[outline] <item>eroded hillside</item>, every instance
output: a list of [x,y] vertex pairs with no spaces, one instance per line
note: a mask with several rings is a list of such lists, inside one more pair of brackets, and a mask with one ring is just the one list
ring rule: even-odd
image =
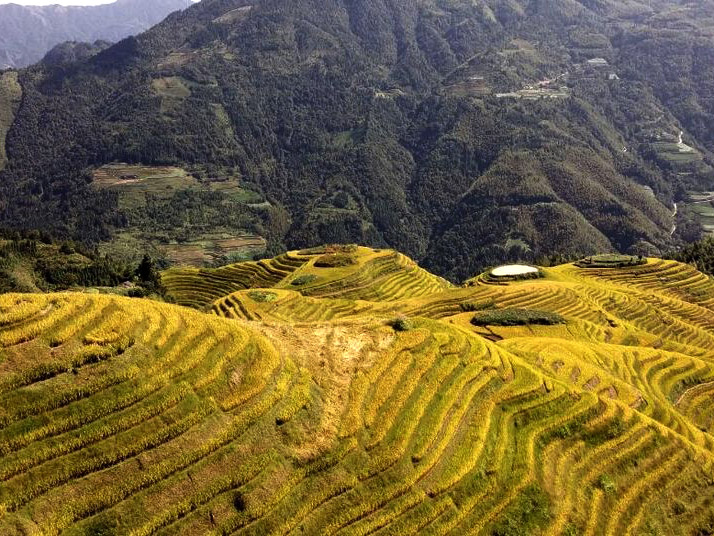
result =
[[4,534],[316,534],[694,534],[711,529],[714,473],[712,390],[714,386],[714,283],[687,265],[655,259],[632,259],[632,266],[581,268],[573,264],[541,269],[529,280],[500,279],[489,272],[458,288],[416,266],[410,259],[393,251],[348,247],[289,252],[271,261],[234,265],[218,271],[167,271],[163,280],[173,298],[202,310],[138,299],[71,293],[0,296],[0,531]]

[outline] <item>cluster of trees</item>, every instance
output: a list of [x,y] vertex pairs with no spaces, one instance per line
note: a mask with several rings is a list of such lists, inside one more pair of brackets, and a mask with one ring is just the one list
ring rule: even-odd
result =
[[9,292],[56,291],[80,287],[114,287],[127,282],[133,284],[132,295],[162,294],[159,274],[152,259],[146,255],[138,266],[133,266],[122,261],[105,256],[81,243],[72,241],[54,242],[46,233],[34,232],[5,231],[0,231],[0,293]]
[[163,236],[166,240],[183,242],[196,239],[202,234],[219,227],[233,230],[237,233],[242,230],[256,232],[258,224],[257,212],[241,202],[234,201],[222,193],[196,189],[178,191],[167,198],[146,194],[146,203],[138,207],[127,209],[125,213],[131,226],[139,229],[147,235]]
[[714,237],[709,236],[701,240],[688,245],[684,247],[679,251],[669,256],[675,260],[693,265],[701,272],[714,276]]

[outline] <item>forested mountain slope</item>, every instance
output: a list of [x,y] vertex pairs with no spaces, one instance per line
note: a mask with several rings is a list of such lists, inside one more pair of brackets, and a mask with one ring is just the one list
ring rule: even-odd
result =
[[0,534],[29,534],[367,534],[600,535],[645,534],[690,535],[712,533],[714,490],[714,403],[714,284],[688,265],[657,259],[600,257],[537,271],[538,279],[518,281],[489,271],[458,288],[422,269],[399,252],[353,247],[333,247],[284,253],[269,262],[237,264],[219,271],[169,271],[163,276],[175,297],[204,311],[147,300],[73,293],[0,294]]
[[[301,247],[328,242],[361,242],[401,249],[440,275],[459,281],[485,265],[510,259],[530,259],[557,251],[566,254],[617,250],[651,254],[669,245],[686,226],[676,225],[673,205],[688,189],[713,190],[711,121],[714,44],[711,3],[520,0],[454,1],[428,0],[204,0],[136,38],[127,39],[89,59],[71,64],[37,66],[19,73],[23,97],[7,136],[8,165],[0,177],[0,223],[48,230],[92,242],[125,240],[172,244],[199,242],[216,229],[228,236],[241,232],[259,237],[273,254],[288,246]],[[143,179],[128,171],[106,188],[95,170],[110,162],[178,167],[195,178],[126,199],[126,185]],[[224,191],[231,184],[241,192]]]
[[0,5],[0,68],[24,67],[40,61],[47,52],[55,46],[66,41],[89,42],[100,40],[116,42],[130,35],[138,34],[159,22],[169,13],[187,7],[186,0],[119,0],[111,4],[94,6],[24,6],[13,3]]

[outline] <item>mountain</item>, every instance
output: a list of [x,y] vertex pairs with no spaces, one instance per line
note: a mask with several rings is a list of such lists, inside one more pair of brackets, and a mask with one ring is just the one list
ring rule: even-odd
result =
[[273,259],[212,270],[171,270],[162,277],[177,299],[205,311],[143,299],[83,293],[0,294],[0,533],[10,536],[32,533],[95,534],[485,534],[502,536],[568,534],[710,534],[714,525],[711,506],[714,496],[713,414],[714,283],[690,266],[671,261],[633,257],[594,257],[550,268],[531,268],[530,280],[511,275],[529,269],[524,266],[488,271],[459,288],[427,272],[399,252],[350,246],[286,252]]
[[714,3],[656,0],[648,3],[595,0],[490,0],[481,2],[428,0],[206,0],[171,16],[150,30],[75,63],[43,63],[17,73],[23,97],[7,128],[7,164],[0,176],[0,223],[5,226],[44,229],[129,256],[149,247],[173,262],[215,263],[328,242],[357,242],[402,250],[437,274],[458,282],[488,265],[558,253],[567,256],[613,251],[652,255],[703,232],[684,202],[691,191],[713,191],[711,120],[713,116]]
[[25,67],[41,60],[48,51],[58,44],[68,41],[93,42],[100,40],[115,42],[143,31],[158,23],[170,13],[187,7],[186,0],[118,0],[111,4],[95,6],[23,6],[16,4],[0,4],[0,69]]

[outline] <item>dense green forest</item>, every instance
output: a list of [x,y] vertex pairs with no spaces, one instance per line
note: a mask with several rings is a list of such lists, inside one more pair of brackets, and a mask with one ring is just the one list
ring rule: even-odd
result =
[[[396,247],[438,274],[461,281],[486,266],[506,261],[531,260],[554,253],[573,255],[615,251],[652,255],[701,232],[694,221],[673,222],[673,204],[692,190],[713,190],[711,121],[714,110],[713,3],[577,1],[347,0],[204,0],[135,38],[129,38],[82,61],[45,63],[18,73],[24,96],[7,136],[8,165],[0,174],[0,223],[9,227],[48,229],[56,236],[98,245],[129,227],[164,233],[167,225],[190,237],[212,226],[260,233],[268,242],[268,253],[323,243],[350,242]],[[123,207],[116,191],[95,188],[91,171],[110,162],[202,169],[201,181],[229,180],[261,197],[261,204],[238,200],[223,192],[181,193],[150,201],[140,210]]]
[[714,237],[707,237],[706,239],[689,244],[671,256],[672,259],[690,264],[700,271],[714,277]]

